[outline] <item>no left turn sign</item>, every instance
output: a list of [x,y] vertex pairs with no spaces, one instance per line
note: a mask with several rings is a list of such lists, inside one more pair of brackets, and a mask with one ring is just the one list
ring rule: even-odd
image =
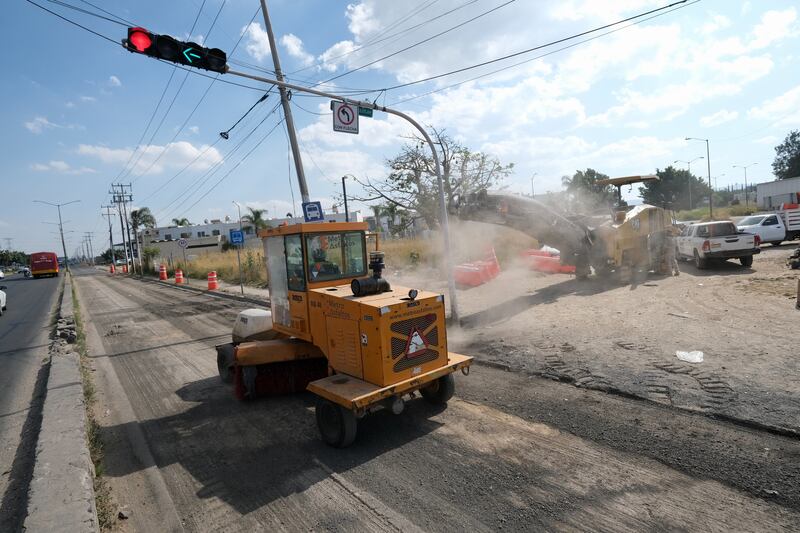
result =
[[359,134],[359,118],[357,106],[342,102],[336,101],[332,101],[331,105],[333,113],[333,130],[337,132],[342,132],[354,134]]

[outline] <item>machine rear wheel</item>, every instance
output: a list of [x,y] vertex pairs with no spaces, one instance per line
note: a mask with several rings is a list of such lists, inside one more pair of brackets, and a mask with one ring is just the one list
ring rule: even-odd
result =
[[742,267],[748,268],[752,266],[753,262],[753,256],[744,256],[739,258]]
[[217,363],[219,375],[223,383],[233,383],[235,370],[234,351],[234,346],[231,344],[217,346]]
[[447,403],[449,399],[451,399],[454,393],[455,387],[454,379],[452,373],[439,378],[424,388],[420,389],[421,394],[429,403],[441,405]]
[[319,431],[324,442],[332,447],[343,448],[349,446],[355,439],[357,431],[357,420],[354,412],[330,401],[318,396],[315,409],[316,419]]
[[694,262],[697,269],[705,269],[707,266],[707,260],[703,258],[701,258],[696,250],[695,250],[693,254],[694,258]]

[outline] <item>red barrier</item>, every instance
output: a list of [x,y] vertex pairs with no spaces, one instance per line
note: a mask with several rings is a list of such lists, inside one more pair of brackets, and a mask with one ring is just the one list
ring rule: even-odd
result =
[[123,274],[128,274],[128,267],[126,263],[124,266],[123,264]]
[[498,276],[500,272],[500,267],[493,247],[490,247],[482,260],[461,264],[454,267],[454,277],[457,285],[463,287],[475,287],[481,285],[490,281]]

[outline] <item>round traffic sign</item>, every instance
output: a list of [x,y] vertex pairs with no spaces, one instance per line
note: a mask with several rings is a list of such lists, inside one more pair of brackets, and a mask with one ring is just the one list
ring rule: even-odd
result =
[[343,104],[338,107],[337,112],[337,116],[340,122],[345,125],[351,125],[355,119],[356,113],[352,106],[348,104]]
[[178,240],[178,245],[182,248],[186,248],[188,245],[188,241],[186,240],[188,239],[182,238]]

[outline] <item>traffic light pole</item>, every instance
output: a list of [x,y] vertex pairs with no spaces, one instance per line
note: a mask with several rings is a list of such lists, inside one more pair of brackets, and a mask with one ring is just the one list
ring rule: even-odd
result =
[[[282,85],[278,85],[282,105],[288,133],[293,155],[302,201],[305,203],[310,201],[302,160],[297,141],[294,123],[286,87]],[[266,0],[260,0],[273,61],[276,77],[279,82],[285,82],[282,71],[273,31],[266,4]]]
[[[303,92],[340,101],[356,106],[380,111],[403,118],[418,130],[430,147],[435,166],[438,185],[441,224],[444,241],[450,305],[451,309],[451,316],[455,323],[458,323],[458,310],[452,258],[448,216],[441,166],[438,153],[435,145],[426,130],[412,118],[401,111],[377,105],[372,102],[348,99],[342,96],[311,88],[228,69],[227,73],[232,75],[246,78],[278,86],[282,90],[289,89],[296,91]],[[304,179],[301,183],[301,188],[305,185]]]

